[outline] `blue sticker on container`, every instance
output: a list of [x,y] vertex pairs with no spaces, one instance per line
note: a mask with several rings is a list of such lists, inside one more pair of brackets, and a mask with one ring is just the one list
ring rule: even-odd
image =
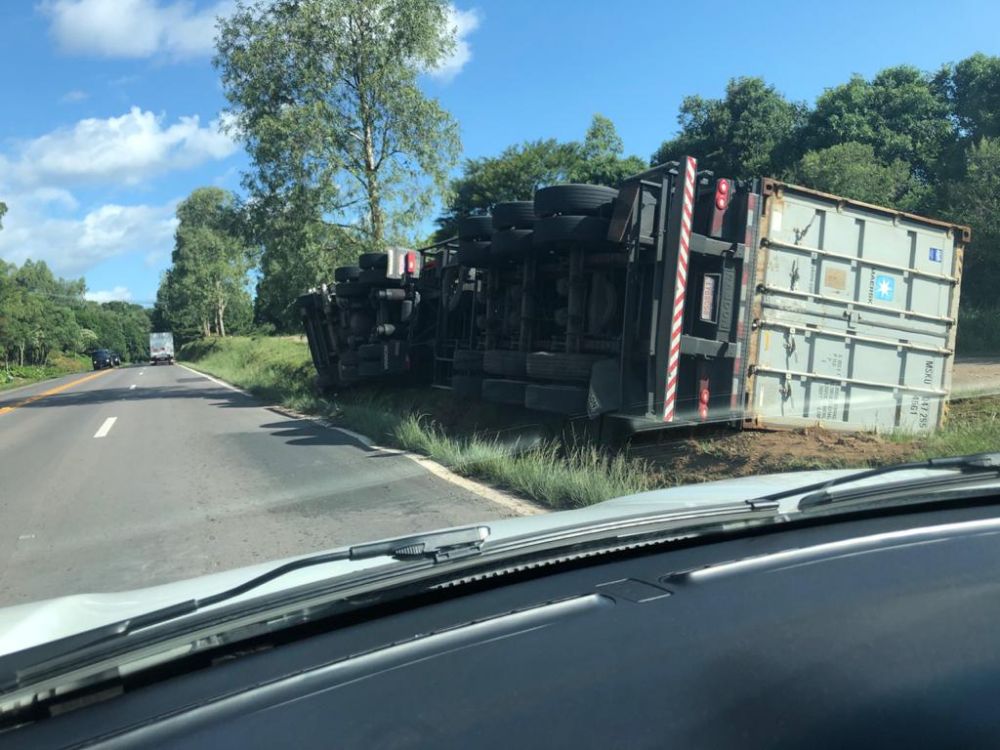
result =
[[929,250],[929,260],[935,262],[943,262],[943,249],[939,248],[931,247]]
[[894,291],[895,281],[893,277],[882,275],[877,275],[875,279],[875,285],[874,294],[875,298],[881,301],[892,301],[894,297]]

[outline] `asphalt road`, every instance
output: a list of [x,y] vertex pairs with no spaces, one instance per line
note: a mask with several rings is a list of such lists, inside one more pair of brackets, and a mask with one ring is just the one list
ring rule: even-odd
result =
[[0,606],[74,593],[116,591],[146,586],[359,541],[513,515],[511,510],[431,473],[407,457],[370,448],[337,431],[281,415],[254,400],[179,366],[134,366],[53,380],[13,392],[0,392]]

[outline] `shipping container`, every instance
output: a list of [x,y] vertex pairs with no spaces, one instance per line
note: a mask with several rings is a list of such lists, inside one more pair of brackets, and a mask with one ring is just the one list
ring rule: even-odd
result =
[[749,336],[746,405],[748,425],[766,427],[796,427],[818,424],[829,429],[924,432],[936,429],[942,422],[950,389],[964,245],[969,241],[969,229],[766,179],[762,184],[763,209],[754,265],[752,318]]

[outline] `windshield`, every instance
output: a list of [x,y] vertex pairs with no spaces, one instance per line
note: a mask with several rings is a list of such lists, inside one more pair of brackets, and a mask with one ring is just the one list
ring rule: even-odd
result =
[[[1000,8],[941,5],[901,13],[867,3],[822,20],[823,34],[801,32],[820,21],[750,4],[731,13],[698,4],[648,3],[631,14],[597,3],[292,0],[260,2],[58,0],[2,4],[0,58],[8,68],[0,136],[0,637],[7,607],[63,597],[57,637],[77,627],[233,589],[291,558],[449,527],[489,525],[492,540],[558,522],[560,511],[599,508],[603,516],[736,502],[821,483],[835,474],[762,479],[775,473],[872,468],[1000,449],[1000,53],[996,39]],[[336,558],[319,576],[349,571],[355,559]],[[663,489],[729,480],[728,484],[664,494]],[[772,54],[747,50],[749,30]]]

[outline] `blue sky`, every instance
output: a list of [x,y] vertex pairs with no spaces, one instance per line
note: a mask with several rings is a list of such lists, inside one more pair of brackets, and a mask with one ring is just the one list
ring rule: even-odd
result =
[[[232,0],[0,0],[0,197],[10,208],[0,235],[0,257],[20,263],[27,257],[46,260],[59,275],[84,278],[97,299],[124,298],[148,304],[169,261],[176,203],[197,186],[215,184],[237,190],[246,155],[216,127],[224,99],[210,61],[215,15],[230,8]],[[732,76],[761,75],[792,99],[807,101],[856,72],[868,76],[887,66],[905,62],[930,70],[978,51],[1000,54],[1000,4],[957,0],[948,3],[842,0],[819,11],[813,2],[723,2],[544,0],[456,0],[460,45],[446,69],[425,77],[422,84],[459,120],[466,157],[494,154],[510,143],[544,137],[579,139],[594,112],[614,120],[629,152],[646,157],[676,130],[677,107],[685,95],[719,96]]]

